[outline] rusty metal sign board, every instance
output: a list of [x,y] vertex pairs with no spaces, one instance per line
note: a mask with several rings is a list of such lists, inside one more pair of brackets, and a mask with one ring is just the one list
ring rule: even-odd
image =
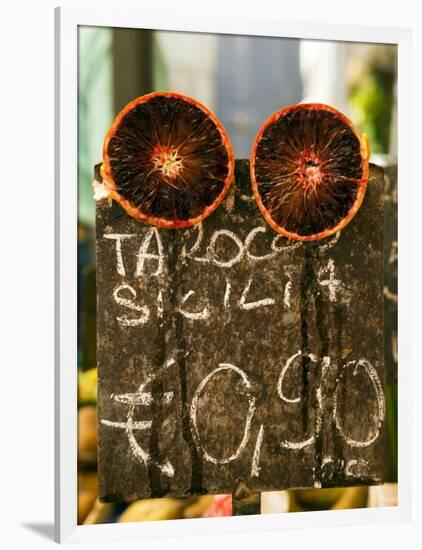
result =
[[343,232],[323,241],[305,244],[287,240],[267,226],[251,196],[248,161],[237,161],[235,183],[222,205],[200,225],[185,231],[163,230],[135,222],[116,204],[104,199],[97,204],[97,352],[99,375],[99,460],[100,498],[105,502],[171,495],[231,493],[239,480],[255,491],[379,483],[384,473],[384,427],[385,423],[383,313],[383,173],[371,165],[367,194],[359,213]]

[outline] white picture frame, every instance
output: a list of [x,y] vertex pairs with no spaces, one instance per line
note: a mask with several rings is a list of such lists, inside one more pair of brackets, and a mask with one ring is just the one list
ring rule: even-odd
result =
[[[410,85],[411,33],[409,29],[291,22],[279,20],[187,16],[169,12],[165,15],[151,12],[122,10],[117,6],[113,9],[103,5],[99,10],[82,7],[55,8],[55,116],[56,143],[55,164],[56,193],[55,198],[55,343],[55,540],[61,543],[103,541],[115,541],[200,534],[274,530],[302,527],[347,525],[407,521],[410,517],[411,487],[411,404],[410,307],[411,301],[410,192],[410,124],[411,116]],[[398,503],[397,507],[298,513],[167,521],[139,523],[94,525],[90,526],[77,525],[77,312],[77,28],[83,25],[284,37],[359,42],[396,44],[398,48],[398,170],[399,189],[398,224],[400,253],[398,263],[399,278],[398,329],[399,384],[398,389],[399,424],[398,429],[399,451],[399,466]]]

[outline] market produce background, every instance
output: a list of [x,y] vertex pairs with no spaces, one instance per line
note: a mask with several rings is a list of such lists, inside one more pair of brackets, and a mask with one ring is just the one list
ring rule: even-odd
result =
[[[247,158],[257,129],[270,114],[282,106],[303,101],[317,101],[331,104],[349,116],[361,132],[368,132],[372,154],[371,161],[387,167],[395,165],[397,155],[396,105],[397,51],[394,46],[338,43],[273,38],[205,35],[191,33],[159,32],[126,29],[86,28],[79,29],[79,147],[78,170],[79,199],[78,240],[78,366],[79,378],[78,523],[95,523],[121,521],[144,521],[232,514],[230,498],[209,496],[186,498],[137,501],[130,504],[102,504],[97,501],[96,441],[96,384],[94,211],[95,207],[91,188],[93,167],[101,158],[102,140],[116,113],[134,97],[156,90],[173,89],[202,101],[217,114],[229,134],[238,158]],[[261,513],[392,505],[396,503],[396,376],[389,375],[387,390],[389,438],[389,485],[367,488],[305,490],[263,494]],[[394,209],[397,205],[393,198],[394,186],[386,186]]]

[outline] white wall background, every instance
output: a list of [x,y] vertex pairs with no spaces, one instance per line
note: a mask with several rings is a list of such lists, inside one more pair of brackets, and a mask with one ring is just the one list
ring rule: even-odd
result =
[[[2,30],[0,34],[1,78],[0,94],[1,116],[0,142],[3,201],[1,220],[2,235],[1,294],[2,345],[1,364],[1,454],[0,545],[7,550],[53,548],[53,542],[27,526],[36,524],[38,531],[50,532],[53,513],[53,148],[53,8],[58,0],[24,0],[2,5]],[[415,179],[413,189],[413,275],[414,280],[413,341],[420,341],[422,302],[419,281],[422,267],[419,223],[422,200],[420,177],[422,71],[419,66],[422,55],[422,20],[419,4],[413,0],[395,2],[359,0],[349,3],[332,0],[282,2],[278,0],[198,2],[194,0],[163,0],[154,3],[154,8],[218,15],[273,18],[374,25],[404,26],[413,27],[413,166]],[[414,465],[414,520],[411,524],[308,530],[225,537],[148,541],[148,550],[169,548],[173,550],[208,549],[231,547],[256,548],[328,549],[338,546],[343,550],[372,547],[385,549],[414,548],[420,546],[422,517],[421,442],[420,438],[422,367],[419,357],[414,356]],[[141,543],[111,544],[101,544],[101,549],[127,548],[139,549]],[[113,5],[115,9],[124,9],[124,0],[104,2]],[[132,1],[131,7],[141,9],[140,1]],[[63,0],[62,5],[75,3]],[[96,548],[82,544],[81,548]]]

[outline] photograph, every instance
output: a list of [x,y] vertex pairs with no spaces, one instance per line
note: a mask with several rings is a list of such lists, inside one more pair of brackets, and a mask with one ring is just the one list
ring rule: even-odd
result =
[[394,507],[398,506],[398,330],[397,326],[398,288],[398,44],[81,25],[77,29],[77,365],[77,524],[82,525],[313,512]]
[[135,0],[25,1],[5,6],[0,38],[2,57],[2,169],[5,200],[2,216],[2,308],[4,320],[2,366],[2,540],[6,550],[44,550],[57,545],[75,545],[82,550],[146,549],[151,550],[285,550],[414,550],[422,539],[422,441],[418,434],[422,419],[422,373],[418,357],[422,304],[420,227],[422,187],[419,183],[422,109],[422,22],[414,2],[387,3],[380,0],[276,2],[165,0],[150,4]]

